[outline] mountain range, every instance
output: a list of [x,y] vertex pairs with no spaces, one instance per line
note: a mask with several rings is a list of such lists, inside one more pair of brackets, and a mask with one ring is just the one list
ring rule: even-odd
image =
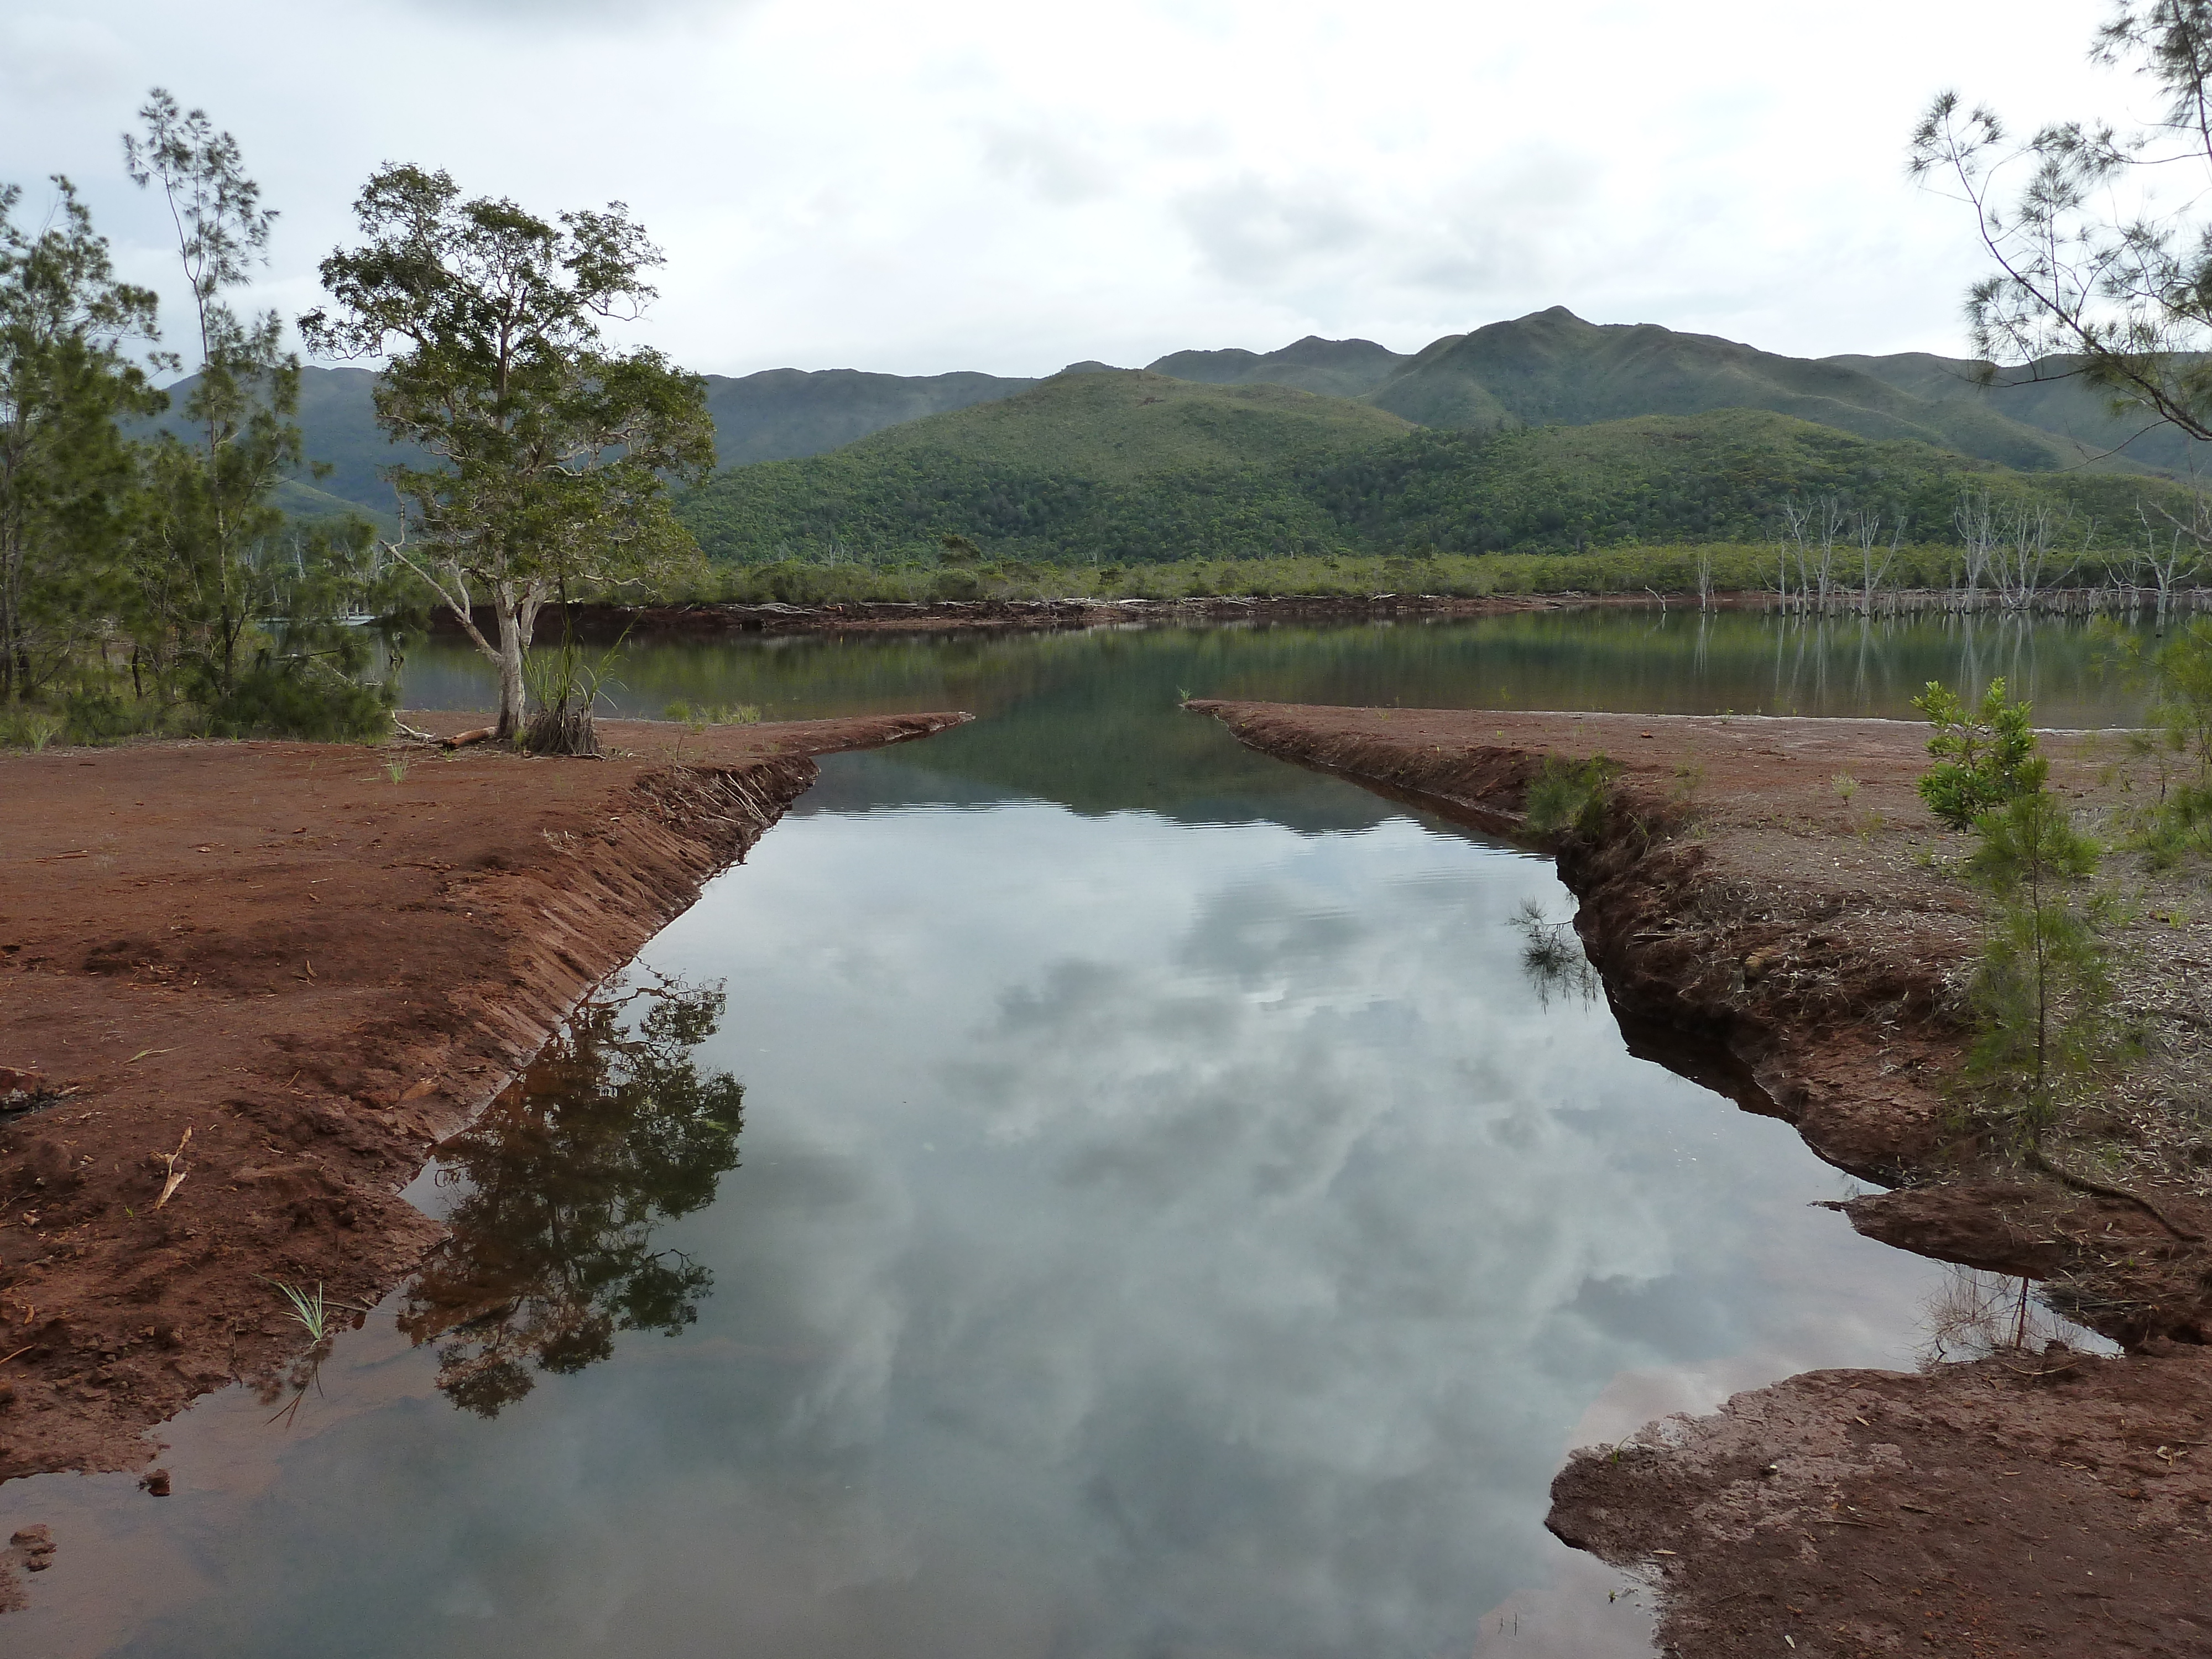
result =
[[1915,540],[1948,541],[1961,492],[1988,493],[2001,520],[2043,507],[2070,552],[2130,542],[2139,510],[2179,507],[2175,483],[2142,471],[2018,470],[1907,436],[1869,437],[1775,410],[1735,407],[1567,424],[1424,427],[1361,400],[1263,383],[1203,384],[1152,372],[1079,366],[1008,398],[890,427],[827,454],[725,469],[677,506],[710,558],[739,565],[939,564],[945,537],[964,538],[994,562],[1122,566],[1171,560],[1566,550],[1620,544],[1757,543],[1770,538],[1787,505],[1830,496],[1881,514],[1881,538],[1905,523]]
[[[1750,409],[1779,414],[1874,442],[1910,441],[2020,471],[2187,475],[2197,445],[2173,429],[2117,418],[2063,359],[1999,373],[1985,386],[1972,362],[1918,353],[1801,359],[1654,325],[1593,325],[1559,306],[1400,353],[1368,340],[1306,338],[1270,353],[1224,349],[1175,351],[1146,366],[1146,375],[1196,386],[1285,387],[1436,429],[1487,433]],[[914,377],[842,370],[781,369],[706,378],[720,465],[728,468],[826,454],[892,428],[1018,398],[1042,380],[967,372]],[[392,498],[377,470],[401,457],[374,427],[368,369],[309,368],[304,375],[301,419],[308,457],[328,471],[288,488],[295,512],[390,511]],[[1055,376],[1120,373],[1103,362],[1081,362]],[[1012,441],[1012,426],[999,422],[996,441]]]

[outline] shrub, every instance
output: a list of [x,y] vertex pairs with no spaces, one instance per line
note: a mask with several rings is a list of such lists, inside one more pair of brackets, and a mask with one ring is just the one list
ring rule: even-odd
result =
[[2009,1095],[2014,1123],[2032,1146],[2053,1122],[2067,1093],[2112,1054],[2116,1041],[2112,1013],[2116,994],[2103,937],[2116,918],[2110,898],[2078,890],[2097,869],[2101,848],[2074,826],[2061,800],[2038,787],[1978,819],[1978,847],[1965,863],[1966,878],[1995,901],[1995,909],[1971,990],[1979,1031],[1967,1057],[1966,1075]]
[[207,723],[209,734],[218,737],[278,736],[313,741],[371,742],[390,735],[394,693],[386,685],[356,682],[311,659],[290,659],[258,664],[240,675],[231,691],[210,707]]
[[1525,794],[1524,814],[1528,829],[1538,836],[1594,836],[1602,829],[1614,781],[1622,769],[1620,764],[1601,753],[1579,762],[1556,756],[1547,757]]
[[2028,703],[2008,702],[2004,678],[1994,678],[1972,714],[1958,695],[1934,681],[1914,703],[1935,727],[1926,748],[1940,763],[1920,778],[1917,792],[1937,817],[1952,830],[1968,830],[1984,812],[2041,788],[2049,764],[2037,755]]
[[67,731],[67,720],[43,708],[18,708],[11,712],[0,711],[0,745],[27,748],[39,753]]

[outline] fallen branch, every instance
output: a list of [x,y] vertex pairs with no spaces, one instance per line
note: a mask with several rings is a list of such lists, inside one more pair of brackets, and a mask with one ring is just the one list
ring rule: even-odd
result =
[[443,747],[449,750],[491,739],[497,734],[495,727],[487,726],[465,731],[440,740]]
[[157,1210],[166,1204],[188,1173],[188,1168],[179,1167],[180,1161],[191,1136],[192,1130],[188,1127],[185,1131],[175,1152],[157,1154],[164,1162],[167,1172],[165,1182],[153,1208]]
[[2178,1239],[2193,1243],[2204,1243],[2204,1235],[2185,1229],[2172,1220],[2152,1200],[2128,1189],[2103,1183],[2076,1174],[2051,1161],[2039,1149],[2030,1148],[2027,1158],[2031,1166],[2079,1190],[2132,1204],[2148,1212]]

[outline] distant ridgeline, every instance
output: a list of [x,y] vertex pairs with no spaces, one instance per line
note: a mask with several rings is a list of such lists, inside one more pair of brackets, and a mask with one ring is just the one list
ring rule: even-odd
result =
[[[2065,519],[2058,545],[2118,550],[2142,538],[2141,512],[2180,495],[2193,444],[2177,431],[2113,418],[2100,395],[2051,362],[1978,384],[1971,364],[1918,354],[1802,360],[1652,325],[1597,326],[1557,307],[1401,355],[1370,342],[1307,339],[1278,352],[1183,351],[1134,371],[1082,363],[1042,382],[966,373],[913,378],[838,370],[708,378],[723,471],[681,505],[709,556],[734,563],[935,562],[945,535],[966,537],[987,560],[1112,563],[1304,555],[1566,550],[1629,543],[1757,542],[1774,535],[1785,503],[1827,496],[1906,522],[1912,542],[1949,542],[1960,491],[1988,491],[2000,515],[2024,504],[2047,505]],[[296,490],[295,510],[389,509],[374,471],[395,457],[374,428],[365,370],[308,370],[301,409],[308,454],[331,470]]]

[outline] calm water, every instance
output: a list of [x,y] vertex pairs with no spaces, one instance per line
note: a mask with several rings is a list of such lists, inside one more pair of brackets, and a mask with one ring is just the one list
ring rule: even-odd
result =
[[[0,1631],[9,1655],[1061,1656],[1601,1656],[1643,1650],[1644,1620],[1618,1580],[1541,1532],[1548,1481],[1568,1448],[1813,1365],[1911,1364],[1942,1270],[1860,1239],[1817,1201],[1847,1189],[1788,1132],[1628,1054],[1604,1005],[1526,971],[1516,911],[1571,912],[1549,865],[1239,749],[1212,723],[1171,712],[1177,690],[1449,703],[1507,689],[1519,703],[1743,708],[1759,641],[1724,618],[1697,659],[1688,630],[1607,617],[1593,644],[1553,625],[778,645],[639,652],[622,672],[628,701],[755,701],[770,715],[959,703],[987,718],[928,743],[826,761],[822,781],[415,1191],[455,1224],[453,1245],[289,1390],[218,1395],[165,1430],[176,1495],[152,1500],[125,1477],[49,1477],[0,1486],[0,1528],[47,1522],[60,1553]],[[1831,646],[1822,707],[1874,708],[1960,664],[1939,638],[1890,642],[1880,673],[1854,682]],[[2065,635],[2014,642],[2039,697],[2103,719]],[[417,700],[469,701],[465,665],[418,659]]]

